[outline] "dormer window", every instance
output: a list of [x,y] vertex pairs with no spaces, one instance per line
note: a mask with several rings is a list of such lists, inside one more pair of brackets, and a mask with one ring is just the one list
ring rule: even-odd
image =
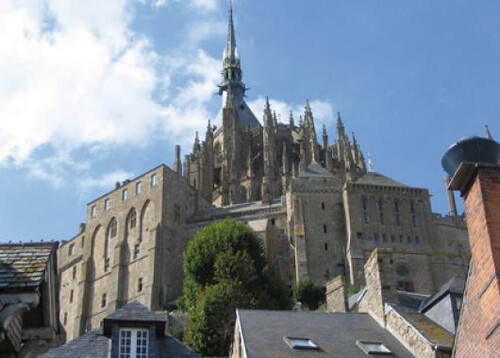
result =
[[119,358],[148,358],[148,338],[149,334],[148,330],[144,329],[130,328],[121,328],[119,336]]

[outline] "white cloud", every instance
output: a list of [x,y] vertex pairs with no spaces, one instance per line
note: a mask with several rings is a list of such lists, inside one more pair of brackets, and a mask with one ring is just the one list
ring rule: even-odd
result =
[[[50,181],[56,186],[63,185],[70,174],[82,169],[72,158],[74,150],[86,150],[91,163],[92,158],[106,151],[107,146],[142,146],[159,128],[169,135],[182,138],[208,118],[205,102],[211,100],[219,75],[219,61],[200,51],[184,48],[172,49],[171,53],[162,57],[156,53],[148,39],[132,31],[129,24],[133,16],[130,2],[125,0],[109,1],[93,0],[82,2],[71,2],[64,0],[25,1],[2,1],[0,5],[0,104],[0,165],[12,165],[26,169],[36,178]],[[192,27],[191,38],[194,44],[207,38],[220,34],[220,24],[212,27],[211,23],[202,21]],[[217,5],[215,1],[193,1],[191,4],[208,11]],[[172,89],[171,82],[173,77],[185,79],[183,87]],[[149,3],[156,7],[165,6],[169,1],[156,0]]]
[[135,176],[133,173],[121,170],[117,170],[102,175],[96,178],[84,178],[78,182],[79,188],[84,192],[96,189],[112,190],[117,182],[122,182],[127,179],[133,178]]
[[204,10],[211,11],[215,10],[217,8],[218,0],[191,0],[191,4],[196,7]]

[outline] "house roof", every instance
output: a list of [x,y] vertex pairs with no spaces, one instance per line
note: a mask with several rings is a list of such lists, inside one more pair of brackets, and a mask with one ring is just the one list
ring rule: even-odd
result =
[[[254,310],[242,310],[237,310],[239,325],[246,351],[248,357],[313,357],[317,356],[334,357],[366,357],[366,353],[361,350],[356,344],[357,340],[364,341],[381,342],[393,352],[397,357],[413,357],[411,353],[403,347],[399,341],[377,323],[368,313],[328,313]],[[319,350],[300,350],[290,348],[284,340],[284,336],[309,339],[319,346]]]
[[407,186],[383,175],[375,172],[368,172],[357,180],[355,183],[358,184],[369,185],[388,186],[407,187]]
[[387,304],[390,308],[394,309],[397,313],[419,332],[426,340],[434,346],[451,349],[453,342],[454,336],[444,328],[429,318],[424,314],[410,308],[390,303],[392,304]]
[[0,288],[3,292],[10,291],[30,291],[38,288],[43,280],[44,274],[51,256],[56,250],[58,242],[51,242],[49,243],[36,243],[0,244]]
[[[40,356],[40,358],[108,358],[110,355],[111,343],[111,339],[103,334],[102,328],[87,333],[57,348],[52,349],[46,353]],[[173,357],[184,358],[199,357],[199,356],[173,337],[167,335],[159,341],[158,348],[158,355],[155,356],[169,358]]]
[[430,297],[423,301],[419,309],[420,312],[424,312],[433,306],[436,302],[440,301],[442,297],[448,294],[463,295],[465,287],[465,280],[455,275],[454,277],[437,289]]
[[134,301],[125,305],[106,317],[104,319],[104,334],[110,335],[113,323],[117,322],[144,323],[153,323],[156,327],[157,334],[163,335],[165,328],[166,321],[165,318],[153,312],[143,305],[136,301]]

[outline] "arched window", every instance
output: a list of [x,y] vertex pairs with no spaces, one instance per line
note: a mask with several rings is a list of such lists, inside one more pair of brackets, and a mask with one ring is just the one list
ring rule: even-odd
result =
[[117,223],[116,219],[113,218],[109,224],[108,229],[108,235],[106,235],[110,238],[113,238],[117,236]]
[[137,225],[137,213],[135,209],[132,209],[129,215],[129,228],[132,229],[136,227]]

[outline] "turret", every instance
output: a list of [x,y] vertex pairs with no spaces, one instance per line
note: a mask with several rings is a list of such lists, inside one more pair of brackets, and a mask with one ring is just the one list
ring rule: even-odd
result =
[[181,176],[183,175],[182,170],[182,164],[180,159],[181,151],[181,147],[180,145],[176,145],[175,148],[175,158],[173,166],[173,170],[179,174],[179,176]]

